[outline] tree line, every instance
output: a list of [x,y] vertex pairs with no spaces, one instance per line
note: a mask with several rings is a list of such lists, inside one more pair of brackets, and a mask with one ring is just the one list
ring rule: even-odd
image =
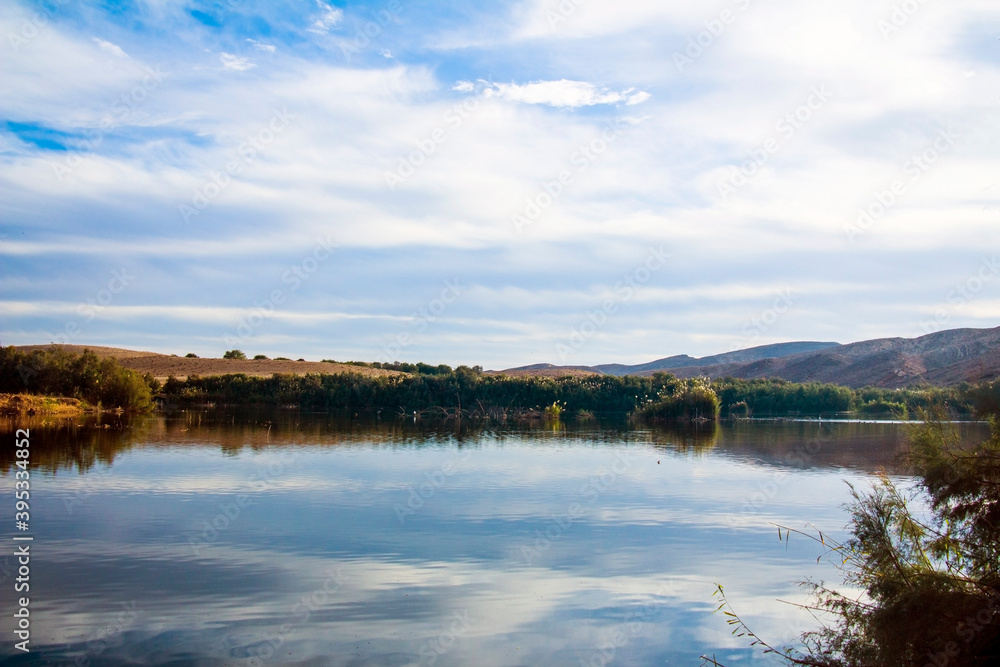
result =
[[974,401],[996,400],[994,385],[962,385],[948,388],[930,387],[904,389],[854,388],[819,383],[796,383],[775,379],[679,379],[664,372],[642,377],[601,375],[553,378],[486,373],[479,367],[415,364],[377,364],[382,368],[404,371],[393,376],[370,376],[358,373],[256,376],[237,374],[169,380],[162,386],[152,377],[124,367],[112,358],[101,359],[88,350],[79,355],[57,349],[26,352],[10,347],[0,348],[0,393],[25,393],[78,398],[96,407],[147,410],[153,405],[154,395],[174,405],[218,404],[294,407],[316,411],[365,411],[388,410],[409,414],[435,408],[525,410],[543,410],[556,404],[566,416],[593,413],[633,414],[643,419],[669,421],[724,417],[819,416],[850,412],[905,417],[918,411],[943,408],[956,415],[970,415]]
[[317,411],[344,410],[354,411],[393,410],[408,414],[432,408],[500,407],[510,409],[541,409],[558,403],[569,417],[579,413],[629,413],[661,420],[727,417],[814,416],[851,412],[902,417],[938,406],[958,415],[970,415],[973,393],[980,388],[967,385],[948,388],[930,387],[906,389],[850,388],[830,384],[812,383],[799,384],[775,379],[679,379],[663,372],[650,376],[531,377],[498,375],[465,366],[456,367],[419,365],[406,375],[376,377],[353,373],[294,375],[277,374],[265,379],[240,374],[167,380],[162,393],[168,401],[183,404],[212,403],[234,405],[292,406]]

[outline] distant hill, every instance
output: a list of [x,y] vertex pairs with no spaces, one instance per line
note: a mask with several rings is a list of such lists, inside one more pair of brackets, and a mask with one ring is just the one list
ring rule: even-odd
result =
[[325,362],[270,360],[244,360],[209,358],[190,358],[145,351],[139,351],[121,348],[86,345],[49,345],[38,345],[16,346],[20,350],[26,352],[37,350],[61,349],[74,354],[89,350],[101,358],[115,358],[124,366],[143,373],[149,373],[162,382],[171,376],[184,380],[191,375],[208,376],[239,373],[255,376],[269,377],[275,373],[302,375],[309,373],[356,373],[369,376],[398,375],[398,372],[346,364]]
[[791,342],[761,346],[700,358],[696,358],[686,355],[677,355],[638,365],[612,364],[603,364],[595,366],[560,366],[549,363],[540,363],[503,370],[498,372],[510,375],[533,375],[551,377],[570,375],[604,374],[617,376],[634,375],[647,375],[660,371],[674,371],[681,368],[710,366],[722,364],[732,364],[780,357],[839,346],[836,342]]
[[564,367],[542,364],[516,369],[519,374],[540,373],[550,377],[560,374],[562,369],[575,375],[588,372],[616,375],[649,375],[661,371],[684,377],[780,378],[795,382],[824,382],[853,387],[870,386],[896,388],[925,384],[945,386],[968,382],[990,381],[1000,378],[1000,327],[991,329],[959,329],[943,331],[911,339],[899,338],[876,339],[843,345],[826,342],[794,342],[762,346],[700,358],[677,355],[638,365],[604,364],[591,367],[582,366]]
[[990,381],[1000,378],[1000,328],[988,329],[958,329],[939,332],[912,339],[892,338],[869,340],[816,351],[741,363],[703,364],[665,369],[681,378],[695,376],[753,378],[777,377],[795,382],[828,382],[851,387],[872,386],[898,388],[922,384],[945,386],[968,382]]
[[772,358],[780,358],[796,354],[838,347],[839,343],[827,342],[789,342],[761,346],[700,358],[694,358],[687,355],[676,355],[644,364],[629,366],[617,364],[609,364],[594,366],[595,370],[613,375],[634,375],[663,370],[689,367],[750,362]]
[[548,363],[542,363],[508,369],[501,371],[485,371],[490,374],[501,374],[516,377],[530,376],[535,377],[562,377],[567,376],[580,377],[604,374],[602,372],[590,367],[582,366],[559,366]]

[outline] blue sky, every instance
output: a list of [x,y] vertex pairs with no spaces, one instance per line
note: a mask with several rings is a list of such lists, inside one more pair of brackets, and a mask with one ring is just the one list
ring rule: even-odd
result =
[[172,0],[90,3],[49,1],[0,7],[0,257],[0,343],[68,342],[216,356],[233,347],[270,356],[476,364],[497,368],[530,363],[638,363],[681,352],[699,356],[785,340],[853,340],[1000,324],[1000,283],[995,256],[1000,218],[1000,40],[992,1],[934,3],[726,0],[712,3],[578,0],[499,2],[176,2]]

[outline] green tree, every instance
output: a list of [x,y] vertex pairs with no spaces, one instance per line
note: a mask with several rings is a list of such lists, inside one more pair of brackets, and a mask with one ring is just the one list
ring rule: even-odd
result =
[[224,359],[230,359],[243,360],[247,359],[246,354],[238,349],[234,349],[225,352],[223,356]]

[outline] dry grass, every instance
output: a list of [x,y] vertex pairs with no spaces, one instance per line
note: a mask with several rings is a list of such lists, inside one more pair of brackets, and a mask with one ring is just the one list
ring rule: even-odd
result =
[[82,414],[86,411],[82,403],[76,398],[48,397],[23,394],[0,394],[0,415],[9,416],[49,415],[56,416],[72,416]]
[[244,360],[210,358],[191,358],[111,347],[71,345],[35,345],[31,346],[20,346],[16,349],[28,352],[39,349],[46,350],[57,348],[76,354],[89,350],[102,358],[109,357],[117,359],[122,365],[142,373],[149,373],[162,382],[171,376],[184,381],[189,375],[210,376],[241,373],[253,376],[269,377],[276,373],[302,375],[310,373],[323,374],[354,373],[367,376],[401,375],[399,372],[346,364],[309,361]]
[[582,369],[563,367],[553,367],[555,368],[533,369],[511,369],[500,371],[487,371],[486,374],[497,375],[504,375],[510,377],[538,377],[549,378],[572,377],[591,377],[601,375],[599,373]]

